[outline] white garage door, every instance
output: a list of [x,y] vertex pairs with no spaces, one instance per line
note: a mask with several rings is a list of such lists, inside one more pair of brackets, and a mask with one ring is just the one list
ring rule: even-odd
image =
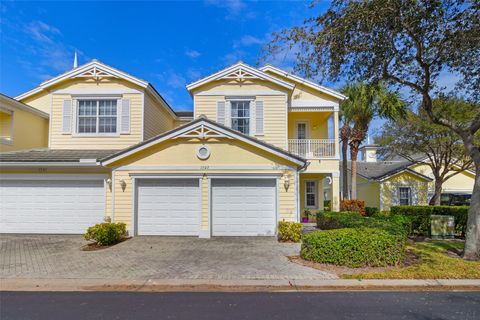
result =
[[1,180],[0,185],[0,233],[27,233],[78,234],[85,233],[88,227],[103,221],[105,208],[103,180],[79,180],[75,181],[69,180]]
[[199,235],[199,226],[201,205],[200,196],[199,179],[145,179],[137,181],[137,234],[142,235]]
[[212,181],[212,235],[217,236],[271,236],[275,234],[276,218],[276,181],[272,179],[218,179]]

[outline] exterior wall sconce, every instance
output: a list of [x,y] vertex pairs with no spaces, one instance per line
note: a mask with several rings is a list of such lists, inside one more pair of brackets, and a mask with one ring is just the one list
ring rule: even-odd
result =
[[288,191],[290,184],[290,176],[289,174],[285,174],[284,177],[284,185],[285,191]]
[[121,179],[119,182],[123,192],[124,190],[125,192],[126,186],[127,185],[125,181],[125,180]]
[[110,191],[112,191],[112,181],[109,177],[107,180],[106,178],[106,182],[108,186]]

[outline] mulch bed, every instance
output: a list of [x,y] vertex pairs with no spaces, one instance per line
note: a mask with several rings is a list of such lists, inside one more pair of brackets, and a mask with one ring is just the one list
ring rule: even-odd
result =
[[[362,273],[373,272],[382,272],[393,269],[397,268],[397,266],[379,267],[368,267],[352,268],[344,266],[341,266],[330,264],[319,263],[302,259],[300,256],[286,256],[290,261],[297,264],[315,269],[336,274],[337,276],[346,275],[350,275]],[[420,259],[411,251],[407,250],[405,258],[403,262],[400,266],[403,267],[419,263]]]
[[85,245],[80,248],[83,251],[94,251],[106,249],[112,247],[129,239],[131,239],[131,237],[125,237],[121,239],[120,240],[118,243],[110,245],[100,245],[95,242],[89,243]]

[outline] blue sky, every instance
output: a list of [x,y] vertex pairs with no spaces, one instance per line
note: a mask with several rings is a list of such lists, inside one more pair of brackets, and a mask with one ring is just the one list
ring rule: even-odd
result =
[[[204,0],[206,1],[105,2],[1,2],[0,61],[1,65],[0,92],[11,96],[15,96],[36,86],[44,80],[71,69],[74,52],[78,52],[80,65],[94,58],[151,82],[175,110],[192,110],[192,101],[184,85],[240,60],[253,65],[258,62],[262,47],[270,37],[271,33],[293,25],[299,24],[308,16],[326,8],[327,2],[321,4],[321,8],[309,9],[308,2],[294,1],[278,1]],[[269,62],[281,67],[291,68],[292,64],[291,56],[285,54],[269,58]]]

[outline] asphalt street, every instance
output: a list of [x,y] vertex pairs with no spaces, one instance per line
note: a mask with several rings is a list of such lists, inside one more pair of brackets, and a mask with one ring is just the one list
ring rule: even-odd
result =
[[60,319],[65,320],[88,319],[221,319],[350,319],[419,319],[423,320],[458,319],[480,319],[480,292],[297,292],[257,292],[253,293],[193,292],[150,293],[145,292],[0,292],[0,320],[19,319]]

